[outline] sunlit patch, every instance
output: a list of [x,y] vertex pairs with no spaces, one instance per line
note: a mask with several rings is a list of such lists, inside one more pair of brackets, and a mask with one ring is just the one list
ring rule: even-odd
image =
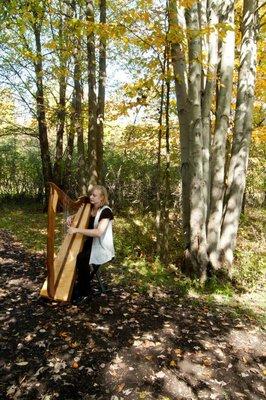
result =
[[8,295],[8,291],[1,288],[0,289],[0,298],[2,299],[6,297]]
[[8,286],[14,286],[26,288],[32,288],[32,281],[26,278],[18,278],[16,279],[12,279],[8,281]]
[[257,328],[249,331],[246,331],[235,329],[232,330],[229,335],[228,341],[233,348],[237,351],[241,351],[245,350],[246,353],[251,353],[257,356],[266,356],[266,351],[265,353],[266,345],[266,341],[265,337],[261,331]]
[[13,264],[18,264],[18,261],[13,259],[14,258],[0,258],[0,264],[3,265],[10,264],[15,265]]

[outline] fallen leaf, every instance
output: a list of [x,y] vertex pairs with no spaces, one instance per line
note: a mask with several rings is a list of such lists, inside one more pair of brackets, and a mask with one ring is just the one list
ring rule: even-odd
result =
[[125,383],[121,383],[123,384],[118,385],[116,389],[117,392],[121,392],[124,388],[125,387]]
[[136,340],[133,342],[133,346],[136,347],[140,347],[138,346],[142,345],[142,341]]
[[177,365],[176,361],[172,360],[171,359],[170,366],[172,367],[176,367]]
[[162,378],[161,379],[165,377],[165,373],[162,371],[159,372],[154,375],[158,378]]
[[208,357],[204,359],[203,362],[205,366],[211,366],[212,364],[212,359],[209,357]]
[[79,367],[79,364],[77,362],[73,362],[72,364],[72,368],[76,368],[75,369]]
[[124,396],[125,395],[129,395],[132,391],[132,389],[125,389],[127,390],[123,391]]
[[70,342],[69,347],[70,347],[74,349],[75,348],[79,346],[79,343],[75,342],[71,343]]
[[181,357],[182,353],[182,350],[178,348],[177,347],[174,351],[174,352],[177,357]]
[[64,338],[68,336],[68,333],[66,332],[60,332],[59,335],[60,336]]

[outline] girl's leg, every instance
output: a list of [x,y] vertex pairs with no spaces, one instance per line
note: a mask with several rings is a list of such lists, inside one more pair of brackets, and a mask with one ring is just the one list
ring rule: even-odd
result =
[[77,259],[76,265],[77,269],[77,284],[78,294],[81,296],[85,296],[89,294],[90,286],[90,278],[89,259],[87,254],[83,252],[82,252],[78,254]]

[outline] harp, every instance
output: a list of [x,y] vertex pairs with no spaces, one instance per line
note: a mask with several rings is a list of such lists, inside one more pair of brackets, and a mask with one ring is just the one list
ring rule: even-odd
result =
[[46,260],[47,270],[47,277],[40,292],[40,296],[59,301],[69,301],[71,297],[75,279],[76,261],[77,256],[82,249],[84,241],[84,235],[78,234],[71,235],[67,233],[56,255],[55,254],[55,230],[56,214],[59,204],[65,208],[67,208],[73,212],[76,212],[72,226],[82,228],[87,228],[90,214],[89,196],[80,197],[78,200],[74,201],[53,183],[49,183],[50,189],[48,208],[47,250],[47,256]]

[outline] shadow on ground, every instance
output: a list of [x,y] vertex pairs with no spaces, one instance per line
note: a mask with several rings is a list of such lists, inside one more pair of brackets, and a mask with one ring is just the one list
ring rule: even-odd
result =
[[240,317],[234,309],[181,297],[177,292],[165,293],[158,291],[142,296],[132,288],[127,290],[117,286],[106,296],[93,297],[89,303],[78,306],[45,301],[39,297],[39,291],[45,277],[44,257],[28,253],[8,234],[2,231],[0,235],[0,250],[1,350],[0,373],[0,399],[86,400],[91,399],[103,400],[180,399],[248,399],[261,400],[266,398],[263,384],[266,372],[263,366],[263,352],[266,347],[262,331],[253,319],[244,315]]

